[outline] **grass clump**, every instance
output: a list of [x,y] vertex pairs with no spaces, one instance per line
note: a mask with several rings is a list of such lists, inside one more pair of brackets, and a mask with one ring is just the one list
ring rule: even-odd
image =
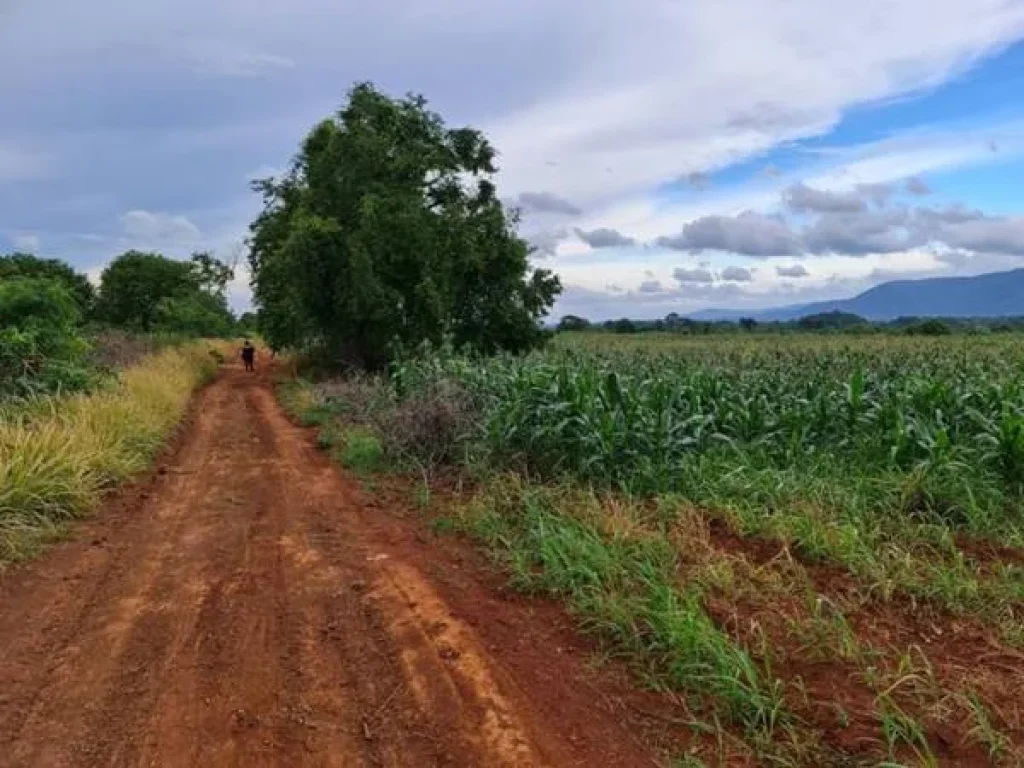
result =
[[90,512],[106,489],[146,467],[183,415],[193,389],[216,371],[207,345],[199,343],[163,351],[122,372],[109,386],[89,394],[37,399],[21,408],[6,409],[0,416],[0,563],[28,556],[39,542],[58,532],[63,523]]
[[530,486],[515,478],[505,478],[492,483],[465,511],[459,524],[502,553],[518,588],[566,598],[586,629],[603,639],[613,650],[628,657],[651,684],[691,693],[692,705],[738,725],[760,740],[768,741],[779,722],[786,717],[781,684],[763,671],[745,650],[733,643],[715,624],[704,609],[699,585],[682,586],[676,583],[678,555],[666,538],[626,532],[610,533],[595,522],[601,500],[588,493],[567,488]]

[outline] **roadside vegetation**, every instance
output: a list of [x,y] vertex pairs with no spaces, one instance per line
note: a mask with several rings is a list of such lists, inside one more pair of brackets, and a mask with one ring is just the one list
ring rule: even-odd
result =
[[[521,589],[565,598],[585,629],[600,637],[650,685],[686,694],[686,716],[702,739],[696,753],[709,764],[745,759],[799,765],[894,764],[1017,764],[1024,735],[1014,696],[1023,682],[1021,618],[1024,599],[1021,418],[1024,360],[1013,336],[939,340],[805,336],[716,340],[567,335],[545,350],[525,357],[478,358],[439,352],[394,362],[387,376],[359,376],[286,384],[282,396],[291,409],[321,428],[321,443],[358,471],[387,466],[410,472],[420,499],[432,491],[446,498],[439,527],[462,529],[488,546]],[[455,470],[470,482],[454,498],[440,489]]]
[[363,477],[384,470],[406,474],[413,504],[431,510],[437,530],[458,530],[478,540],[520,589],[562,599],[609,655],[630,664],[640,682],[665,692],[694,736],[670,757],[682,765],[1020,765],[1024,760],[1024,724],[1017,700],[1024,678],[1024,353],[1009,321],[1004,325],[909,320],[881,327],[835,313],[768,328],[757,323],[699,324],[671,315],[658,325],[615,321],[596,331],[584,318],[564,318],[553,344],[538,324],[560,288],[551,275],[530,269],[525,246],[489,180],[493,151],[475,130],[448,130],[420,99],[391,100],[369,86],[358,86],[338,115],[314,128],[286,176],[258,184],[266,209],[253,225],[252,269],[261,322],[272,342],[311,362],[309,378],[283,381],[280,398],[302,423],[317,426],[320,445]]
[[218,367],[212,345],[195,339],[230,335],[238,325],[228,309],[225,294],[231,268],[202,252],[183,262],[155,254],[130,252],[114,259],[103,273],[98,290],[66,263],[21,253],[0,257],[0,564],[25,557],[62,530],[66,522],[92,510],[105,491],[146,467],[182,416],[192,391]]

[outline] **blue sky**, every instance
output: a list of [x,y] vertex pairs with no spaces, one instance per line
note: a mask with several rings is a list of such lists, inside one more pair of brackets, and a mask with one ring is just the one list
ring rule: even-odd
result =
[[[284,168],[308,127],[338,107],[351,83],[369,78],[393,93],[422,92],[453,124],[470,123],[487,131],[501,154],[500,191],[523,208],[522,234],[539,246],[536,261],[559,272],[567,289],[556,310],[598,317],[661,315],[723,305],[753,308],[853,294],[888,278],[990,272],[1024,263],[1024,210],[1014,187],[1024,161],[1024,0],[791,0],[635,0],[528,0],[510,5],[451,0],[384,0],[368,4],[327,0],[204,0],[96,0],[92,2],[0,0],[0,252],[19,248],[65,259],[95,276],[112,256],[128,248],[156,249],[180,258],[201,247],[231,259],[243,257],[246,228],[259,206],[246,181]],[[245,270],[241,268],[231,291],[238,309],[248,306]]]

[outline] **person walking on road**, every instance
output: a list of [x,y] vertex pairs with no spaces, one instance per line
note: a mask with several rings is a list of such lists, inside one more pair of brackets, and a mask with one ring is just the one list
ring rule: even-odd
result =
[[254,371],[255,349],[248,339],[245,339],[241,354],[244,365],[246,371]]

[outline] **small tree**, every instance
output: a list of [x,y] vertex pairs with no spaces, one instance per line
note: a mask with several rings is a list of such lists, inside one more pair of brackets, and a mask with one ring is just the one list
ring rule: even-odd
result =
[[591,324],[587,319],[573,315],[567,315],[562,317],[556,329],[561,332],[572,331],[581,331],[589,329]]
[[[169,323],[167,330],[194,333],[198,335],[218,335],[231,318],[226,299],[226,287],[234,271],[208,253],[195,253],[190,261],[175,260],[156,253],[129,251],[112,261],[102,273],[97,308],[98,318],[114,325],[147,332],[155,330],[160,323]],[[202,316],[210,320],[210,325],[204,328],[198,324]]]
[[545,338],[539,323],[561,289],[557,278],[547,270],[530,270],[527,244],[515,234],[516,219],[505,212],[493,182],[495,151],[480,133],[471,129],[448,129],[420,96],[395,101],[366,84],[356,86],[337,116],[319,123],[306,138],[289,172],[281,179],[262,180],[253,185],[263,196],[264,210],[251,226],[250,259],[254,297],[259,308],[261,331],[273,347],[322,347],[335,359],[370,367],[381,367],[398,347],[412,347],[426,341],[438,344],[445,339],[486,352],[527,349]]
[[194,277],[190,263],[170,259],[158,253],[147,253],[131,250],[114,259],[102,273],[97,308],[99,318],[114,325],[132,328],[146,332],[151,331],[157,319],[159,305],[163,300],[186,292],[194,286]]

